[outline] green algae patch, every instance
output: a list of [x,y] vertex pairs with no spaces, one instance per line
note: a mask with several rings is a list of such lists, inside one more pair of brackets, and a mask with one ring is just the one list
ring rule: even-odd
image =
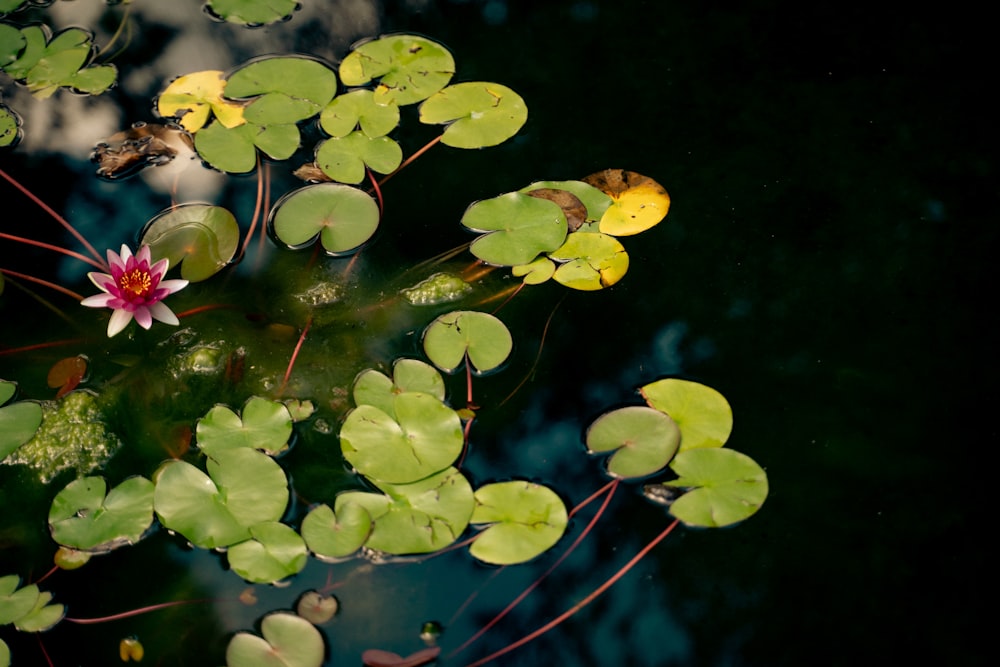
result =
[[74,391],[57,401],[42,402],[42,422],[34,436],[9,456],[5,462],[9,464],[24,464],[34,471],[41,482],[48,483],[65,470],[74,470],[78,478],[104,465],[117,451],[121,445],[120,439],[113,433],[109,431],[95,394],[88,391]]

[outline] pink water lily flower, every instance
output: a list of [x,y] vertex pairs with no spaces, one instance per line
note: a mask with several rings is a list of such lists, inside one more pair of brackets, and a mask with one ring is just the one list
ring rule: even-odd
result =
[[149,245],[143,245],[134,256],[127,245],[122,245],[120,255],[111,250],[106,251],[112,274],[89,272],[88,277],[103,293],[88,297],[81,301],[82,305],[90,307],[108,307],[114,310],[109,322],[107,333],[111,337],[122,331],[133,317],[142,328],[149,329],[153,319],[172,325],[180,324],[178,318],[161,300],[188,285],[188,280],[161,280],[169,265],[169,260],[163,259],[150,266],[151,254]]

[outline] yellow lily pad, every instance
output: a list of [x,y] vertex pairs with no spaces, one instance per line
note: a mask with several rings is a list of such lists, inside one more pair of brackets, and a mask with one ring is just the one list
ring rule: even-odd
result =
[[188,131],[194,133],[206,125],[211,111],[225,128],[234,128],[246,122],[243,116],[244,105],[223,98],[226,81],[221,71],[207,70],[181,76],[170,83],[161,93],[158,99],[157,110],[162,117],[177,117],[181,126]]
[[670,197],[664,188],[653,179],[634,172],[617,169],[608,169],[585,177],[583,181],[597,188],[612,198],[613,203],[604,213],[599,222],[599,231],[614,236],[625,236],[637,234],[658,224],[667,214],[670,203]]

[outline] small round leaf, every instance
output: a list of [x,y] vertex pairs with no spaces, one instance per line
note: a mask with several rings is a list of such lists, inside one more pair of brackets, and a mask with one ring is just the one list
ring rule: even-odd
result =
[[672,378],[657,381],[643,386],[639,391],[651,407],[667,414],[676,422],[681,432],[680,450],[684,451],[695,448],[706,447],[722,447],[730,436],[733,425],[733,417],[731,407],[723,395],[717,391],[700,383]]
[[615,477],[624,478],[641,477],[653,474],[664,468],[677,451],[681,437],[679,429],[670,417],[654,409],[642,406],[630,406],[606,413],[598,418],[589,428],[586,435],[587,446],[591,453],[614,451],[607,464],[608,473]]
[[293,248],[299,248],[310,244],[318,238],[326,252],[334,255],[348,253],[358,249],[371,238],[378,226],[380,216],[378,206],[372,198],[361,190],[346,185],[331,183],[321,183],[303,187],[283,197],[273,208],[269,222],[275,235],[280,241]]
[[672,515],[689,525],[709,527],[721,527],[742,521],[758,511],[768,495],[768,480],[765,472],[753,459],[739,452],[722,448],[699,448],[680,452],[669,466],[680,478],[663,483],[667,487],[690,489],[672,503],[669,510]]
[[564,503],[550,488],[526,481],[511,481],[484,485],[475,491],[476,507],[469,522],[476,524],[490,524],[476,539],[470,548],[470,554],[479,560],[492,564],[503,565],[525,562],[544,552],[555,544],[563,534],[569,519]]
[[513,348],[513,341],[509,331],[502,321],[490,314],[474,311],[455,311],[438,316],[424,331],[423,346],[429,359],[439,368],[447,372],[455,372],[467,357],[475,371],[480,374],[493,370],[502,364],[509,356]]

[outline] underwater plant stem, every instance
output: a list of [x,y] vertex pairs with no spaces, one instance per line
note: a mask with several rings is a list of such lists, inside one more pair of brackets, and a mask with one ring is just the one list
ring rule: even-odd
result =
[[557,310],[566,297],[564,295],[556,304],[547,319],[543,329],[536,356],[529,370],[518,384],[496,407],[501,407],[515,395],[533,375],[538,365],[548,332],[552,321]]
[[60,570],[60,568],[58,565],[54,565],[50,570],[43,575],[36,581],[34,582],[36,585],[43,582],[52,575],[56,572]]
[[384,185],[387,181],[406,167],[428,150],[442,140],[443,134],[431,140],[401,163],[395,170],[378,181],[378,185]]
[[171,607],[189,604],[208,603],[218,601],[210,598],[205,599],[183,600],[179,600],[156,604],[104,617],[90,618],[71,618],[69,617],[62,619],[68,622],[85,625],[92,624],[96,624],[128,618]]
[[557,626],[580,610],[602,594],[629,571],[658,544],[671,533],[680,520],[675,519],[658,535],[654,538],[627,563],[603,584],[565,612],[548,623],[509,645],[487,656],[467,665],[466,667],[479,667],[533,640]]
[[304,328],[293,351],[281,385],[277,393],[279,397],[283,394],[291,375],[295,362],[308,333],[310,327],[312,323],[311,315],[307,320]]
[[[115,32],[105,46],[97,53],[95,58],[102,58],[111,48],[120,37],[127,24],[132,5],[126,4],[121,20]],[[116,53],[109,60],[118,55],[128,46],[128,42]],[[131,35],[131,28],[129,30]]]
[[41,636],[37,636],[39,647],[49,667],[54,667],[54,664],[51,659],[42,641]]
[[103,271],[106,270],[107,267],[82,254],[57,246],[47,243],[27,238],[0,232],[0,238],[11,240],[51,250],[71,257],[87,263]]
[[82,301],[84,297],[73,291],[51,282],[25,274],[7,269],[0,269],[0,273],[9,276],[39,284],[62,293],[75,299],[78,301]]
[[105,260],[89,242],[64,218],[57,213],[40,199],[0,168],[0,175],[51,216],[76,238],[90,253],[98,262],[98,266],[104,271],[108,272],[111,270]]
[[76,338],[37,344],[15,348],[0,350],[0,356],[3,356],[53,347],[83,343],[87,339],[81,338]]
[[[620,480],[615,479],[596,493],[606,493],[606,497],[601,506],[581,533],[556,561],[541,575],[491,620],[465,642],[449,654],[449,659],[462,651],[478,639],[503,618],[519,604],[575,550],[596,524],[605,511],[616,491]],[[594,498],[596,494],[590,497],[585,503]]]
[[258,153],[257,160],[257,191],[255,207],[249,228],[237,259],[242,259],[254,235],[261,213],[264,196],[264,176],[261,163],[260,155]]
[[189,309],[176,314],[178,318],[182,318],[203,312],[219,309],[229,309],[238,310],[239,306],[228,304],[208,304]]

